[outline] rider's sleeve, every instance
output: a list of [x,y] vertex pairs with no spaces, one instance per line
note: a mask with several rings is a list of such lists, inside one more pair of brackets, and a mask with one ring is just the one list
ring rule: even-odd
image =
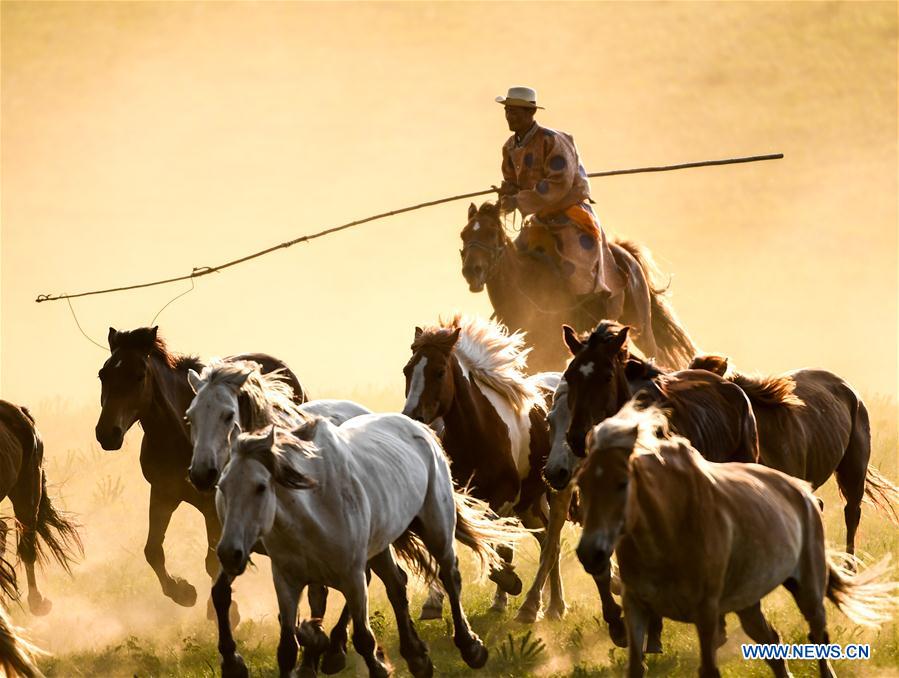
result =
[[517,183],[517,178],[511,156],[505,144],[502,149],[502,172],[503,180],[513,183]]
[[544,138],[544,156],[543,177],[532,190],[522,190],[517,195],[517,204],[523,215],[538,213],[551,207],[560,201],[571,191],[578,167],[577,155],[573,146],[560,133],[549,133]]

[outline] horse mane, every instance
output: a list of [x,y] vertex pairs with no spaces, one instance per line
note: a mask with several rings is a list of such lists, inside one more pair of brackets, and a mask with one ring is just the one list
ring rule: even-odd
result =
[[169,368],[185,372],[189,369],[199,370],[203,368],[200,359],[194,355],[176,353],[168,349],[166,341],[157,333],[150,344],[152,334],[152,328],[143,327],[132,330],[121,330],[116,332],[116,348],[149,351],[150,355],[159,359]]
[[661,368],[651,359],[649,360],[630,354],[625,364],[625,374],[626,378],[634,380],[641,379],[651,380],[668,373]]
[[543,407],[542,391],[535,381],[529,380],[525,372],[526,360],[531,349],[524,346],[524,334],[520,332],[509,333],[506,327],[493,321],[455,314],[451,320],[440,319],[438,325],[425,329],[412,345],[413,351],[428,344],[440,348],[451,344],[452,335],[457,327],[461,331],[454,347],[456,357],[473,379],[501,395],[519,412],[528,412],[535,407]]
[[[256,460],[271,470],[279,459],[295,470],[300,471],[292,461],[294,457],[308,459],[319,458],[318,447],[310,440],[294,435],[294,431],[275,428],[275,447],[270,447],[268,442],[269,431],[258,433],[242,433],[239,437],[236,453],[243,456]],[[312,416],[311,419],[317,420],[319,417]]]
[[300,423],[306,423],[310,416],[299,410],[293,399],[294,391],[282,370],[267,373],[263,373],[259,364],[253,361],[224,361],[216,359],[204,368],[200,376],[202,387],[222,384],[238,388],[241,411],[241,418],[247,417],[247,431],[256,431],[273,424],[287,428],[292,428]]
[[805,403],[802,399],[795,395],[795,382],[791,376],[776,376],[748,375],[729,369],[729,361],[726,356],[710,355],[699,355],[694,358],[689,368],[710,371],[736,384],[744,391],[754,407],[758,406],[774,408],[779,407],[795,408],[804,407]]

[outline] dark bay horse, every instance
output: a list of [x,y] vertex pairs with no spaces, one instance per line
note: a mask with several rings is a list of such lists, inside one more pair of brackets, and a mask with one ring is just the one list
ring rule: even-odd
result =
[[[456,485],[468,488],[475,497],[486,502],[500,515],[516,514],[529,528],[545,528],[548,517],[541,471],[549,449],[545,401],[547,390],[553,390],[559,374],[526,376],[523,370],[528,353],[520,334],[509,335],[504,327],[491,321],[457,316],[450,321],[424,329],[416,328],[411,357],[404,368],[406,399],[403,414],[427,424],[442,420],[442,440]],[[561,616],[565,607],[557,557],[552,566],[550,616]],[[500,579],[493,610],[500,611],[506,607],[506,594],[520,590],[520,580],[513,586],[505,586]],[[541,591],[537,590],[528,600],[530,612],[522,608],[523,614],[531,622],[539,611]],[[439,615],[441,598],[432,596],[423,610],[424,619]],[[506,563],[511,563],[511,549],[500,549]]]
[[[194,606],[197,596],[195,587],[182,578],[171,575],[166,569],[163,542],[173,512],[183,502],[195,507],[204,516],[208,546],[205,559],[206,571],[214,580],[220,571],[215,551],[221,532],[212,493],[201,492],[192,485],[188,477],[193,448],[184,415],[195,394],[188,383],[188,370],[202,371],[203,366],[197,357],[171,353],[155,327],[125,331],[109,330],[108,341],[111,354],[99,373],[101,384],[101,410],[96,429],[96,438],[105,450],[119,450],[128,429],[139,421],[143,430],[140,459],[143,475],[150,484],[149,529],[144,551],[146,559],[158,577],[164,594],[181,606]],[[293,388],[297,402],[305,402],[305,394],[296,377],[280,360],[264,354],[245,354],[229,358],[257,362],[265,372],[281,370]]]
[[[740,388],[716,375],[702,370],[688,370],[664,374],[643,361],[630,356],[627,346],[629,328],[613,321],[602,321],[590,335],[580,336],[568,325],[563,328],[564,340],[573,357],[562,377],[567,389],[567,407],[570,419],[566,440],[571,451],[580,458],[585,455],[585,438],[590,428],[616,413],[632,396],[635,389],[640,391],[642,397],[665,408],[673,427],[688,438],[710,461],[721,462],[733,461],[754,462],[760,459],[755,417],[748,398]],[[604,618],[612,630],[619,628],[620,610],[611,598],[608,579],[600,590]],[[650,627],[649,649],[660,652],[661,620],[656,617]]]
[[[855,537],[861,514],[861,503],[865,499],[879,509],[895,524],[899,524],[896,506],[899,501],[899,489],[870,463],[871,435],[867,408],[857,392],[846,381],[826,370],[802,369],[775,376],[752,376],[728,370],[727,357],[704,355],[695,358],[690,367],[712,371],[738,385],[746,392],[754,409],[758,427],[761,463],[809,482],[815,490],[833,476],[845,501],[846,551],[852,555],[855,550]],[[786,406],[769,395],[777,389],[795,394],[805,405],[797,407]]]
[[[495,204],[486,202],[479,208],[472,204],[468,213],[468,222],[462,232],[462,272],[472,292],[479,292],[486,288],[497,319],[511,329],[526,331],[528,344],[534,349],[529,359],[531,371],[560,370],[566,361],[565,349],[558,343],[558,331],[563,323],[583,329],[591,328],[608,314],[591,303],[589,309],[564,290],[564,285],[557,273],[545,263],[530,256],[519,253],[503,227]],[[679,323],[663,289],[654,282],[656,271],[647,252],[635,244],[624,240],[612,240],[610,244],[615,260],[627,283],[621,321],[635,326],[635,343],[645,355],[673,368],[684,368],[697,351],[686,331]]]
[[[721,617],[728,612],[736,612],[747,635],[756,643],[777,644],[781,640],[762,612],[760,599],[782,585],[791,593],[810,627],[810,643],[829,645],[824,598],[828,598],[855,623],[874,626],[887,621],[896,605],[896,583],[886,581],[888,558],[857,576],[848,572],[826,548],[822,513],[808,483],[758,464],[709,463],[686,439],[668,434],[666,418],[654,405],[645,410],[629,402],[619,413],[592,429],[588,437],[588,458],[577,474],[585,526],[576,553],[588,572],[608,571],[613,549],[618,559],[629,644],[629,677],[644,676],[643,637],[653,617],[662,616],[697,626],[701,655],[700,676],[719,677],[715,652],[721,641]],[[783,658],[765,660],[778,678],[790,675]],[[818,658],[821,676],[834,676],[826,656]]]
[[[28,603],[32,614],[46,615],[53,605],[38,589],[35,576],[35,561],[49,555],[68,571],[76,555],[83,553],[81,541],[74,523],[54,507],[47,492],[46,477],[43,467],[43,443],[35,426],[35,420],[26,408],[0,400],[0,499],[8,496],[12,503],[19,530],[18,553],[25,566],[28,586]],[[6,525],[0,521],[2,543],[5,549]]]

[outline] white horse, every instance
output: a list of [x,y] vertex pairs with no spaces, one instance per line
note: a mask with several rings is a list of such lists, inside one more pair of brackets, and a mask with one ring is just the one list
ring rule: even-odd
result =
[[388,676],[388,670],[375,653],[376,644],[369,625],[367,567],[371,568],[384,583],[397,620],[401,652],[414,676],[432,676],[433,668],[425,643],[417,636],[408,611],[405,574],[396,564],[390,546],[418,571],[433,577],[435,570],[450,599],[455,630],[454,639],[464,661],[472,668],[481,668],[487,660],[488,650],[470,628],[460,602],[461,584],[453,542],[455,537],[478,553],[483,564],[497,565],[501,560],[491,544],[509,543],[522,537],[524,531],[488,519],[486,506],[454,491],[446,459],[438,439],[428,427],[397,413],[358,416],[339,427],[319,417],[289,434],[241,435],[219,482],[216,501],[224,531],[217,552],[224,571],[235,577],[245,570],[252,546],[261,539],[270,557],[281,622],[281,635],[277,655],[282,677],[291,674],[298,656],[295,623],[299,598],[305,586],[315,583],[338,589],[344,594],[353,623],[353,644],[368,666],[370,676]]
[[[273,424],[289,430],[305,422],[313,415],[324,416],[338,425],[351,418],[371,411],[354,402],[338,400],[318,400],[296,405],[291,385],[277,372],[264,374],[257,363],[249,361],[213,361],[199,374],[191,369],[188,374],[189,384],[196,394],[185,415],[190,427],[193,449],[190,470],[191,482],[200,489],[212,490],[229,458],[231,447],[242,430],[260,431]],[[212,589],[212,602],[215,609],[219,632],[219,647],[222,658],[222,671],[225,676],[245,676],[247,671],[242,659],[236,652],[229,616],[233,578],[221,571]],[[309,601],[313,618],[322,619],[326,608],[327,591],[322,587],[310,587]],[[316,636],[309,646],[321,649],[327,640],[318,624],[304,630]],[[303,667],[315,667],[319,653],[310,651],[304,654]],[[345,632],[333,638],[335,646],[342,645]]]

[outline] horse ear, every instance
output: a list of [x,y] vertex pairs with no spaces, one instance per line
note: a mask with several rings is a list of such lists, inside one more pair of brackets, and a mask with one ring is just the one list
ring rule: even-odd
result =
[[264,440],[264,441],[269,450],[270,449],[274,448],[275,444],[276,433],[274,424],[272,424],[269,429]]
[[153,326],[150,330],[150,337],[152,342],[155,342],[157,338],[158,330],[158,326]]
[[114,351],[118,344],[118,331],[114,328],[109,326],[108,336],[107,338],[110,351]]
[[414,333],[414,337],[417,341],[420,337],[423,333],[423,329],[421,327],[417,326],[416,325]]
[[190,387],[195,395],[199,389],[202,382],[199,374],[195,370],[191,368],[188,372],[188,382]]
[[577,355],[583,348],[583,343],[578,339],[577,334],[573,328],[566,324],[562,326],[563,338],[564,341],[572,355]]
[[451,334],[449,338],[450,344],[451,346],[455,346],[456,342],[457,342],[461,332],[461,327],[457,326]]
[[315,480],[298,471],[280,459],[275,464],[274,478],[275,482],[289,489],[301,490],[314,488],[316,484]]
[[471,219],[478,214],[478,209],[476,205],[472,202],[469,207],[468,214],[468,218]]
[[608,345],[611,352],[617,353],[626,343],[630,326],[624,326],[610,341]]

